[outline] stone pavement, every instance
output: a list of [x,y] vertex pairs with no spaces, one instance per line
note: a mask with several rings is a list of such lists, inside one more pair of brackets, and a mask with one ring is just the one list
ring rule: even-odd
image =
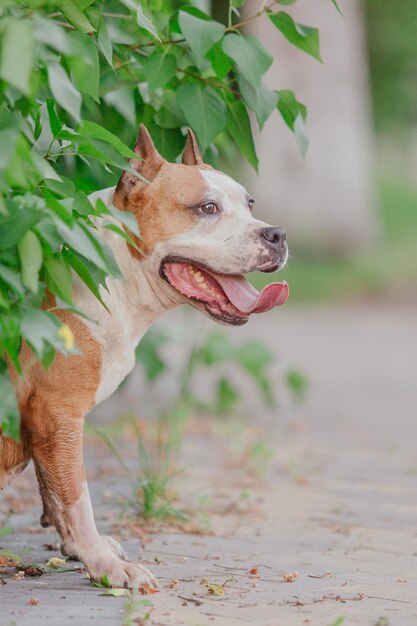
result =
[[[176,480],[181,502],[197,510],[198,528],[207,527],[208,534],[191,534],[189,528],[141,532],[118,516],[128,489],[119,467],[103,445],[91,437],[87,445],[88,471],[99,530],[119,535],[132,558],[138,553],[159,578],[162,592],[138,598],[151,602],[147,607],[134,601],[101,595],[104,590],[91,588],[83,572],[51,573],[16,581],[13,568],[0,568],[0,578],[7,582],[0,587],[0,626],[67,626],[147,624],[155,626],[230,626],[250,624],[261,626],[331,626],[338,624],[368,626],[415,626],[417,622],[417,310],[413,308],[354,307],[289,308],[253,321],[247,329],[231,330],[234,335],[260,337],[277,350],[276,379],[285,367],[299,366],[309,377],[311,390],[305,403],[297,406],[284,396],[276,419],[233,424],[197,420],[187,429],[179,464],[188,469]],[[59,553],[44,546],[57,541],[56,533],[39,528],[40,504],[32,470],[27,470],[0,498],[0,523],[13,525],[16,533],[0,541],[0,546],[23,554],[27,562],[43,562]],[[250,453],[252,441],[262,441],[264,454],[253,458]],[[132,452],[128,440],[118,445],[127,459]],[[32,597],[40,603],[29,604]]]

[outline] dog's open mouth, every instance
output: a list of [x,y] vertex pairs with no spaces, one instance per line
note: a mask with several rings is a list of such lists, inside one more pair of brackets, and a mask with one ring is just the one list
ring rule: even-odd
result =
[[288,286],[286,282],[275,282],[268,285],[259,292],[249,283],[243,275],[221,274],[214,271],[193,261],[182,259],[178,261],[168,258],[161,264],[161,276],[178,292],[189,299],[203,304],[207,312],[218,321],[235,325],[241,325],[246,323],[250,314],[255,313],[262,313],[285,303],[288,297]]

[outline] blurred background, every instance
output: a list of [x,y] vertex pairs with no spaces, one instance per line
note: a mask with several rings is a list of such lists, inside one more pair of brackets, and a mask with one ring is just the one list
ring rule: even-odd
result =
[[[394,4],[384,0],[342,2],[343,16],[334,14],[332,3],[299,2],[292,8],[301,22],[312,23],[320,28],[324,64],[320,66],[307,56],[297,54],[286,41],[276,37],[268,21],[254,22],[253,28],[264,37],[275,58],[269,77],[294,90],[299,100],[308,104],[309,151],[306,160],[302,161],[288,130],[275,119],[270,119],[258,140],[261,166],[259,178],[249,177],[260,211],[264,210],[271,220],[278,220],[288,228],[293,257],[286,274],[292,288],[291,303],[332,300],[382,299],[415,300],[417,267],[416,152],[417,76],[416,5],[410,0],[400,0]],[[279,62],[285,56],[285,65]]]

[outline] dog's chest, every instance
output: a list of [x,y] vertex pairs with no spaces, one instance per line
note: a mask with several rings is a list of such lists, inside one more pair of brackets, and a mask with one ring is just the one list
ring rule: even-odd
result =
[[125,378],[132,370],[135,364],[135,347],[128,338],[120,334],[117,337],[117,333],[113,327],[113,337],[107,336],[105,342],[102,343],[103,350],[102,353],[102,361],[100,383],[96,393],[96,404],[100,403],[111,395]]

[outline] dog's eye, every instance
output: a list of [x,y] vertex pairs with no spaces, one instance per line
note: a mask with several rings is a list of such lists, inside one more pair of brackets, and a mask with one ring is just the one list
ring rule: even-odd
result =
[[212,202],[207,202],[209,203],[204,204],[199,207],[199,211],[204,214],[209,215],[217,213],[219,209],[218,208],[216,204]]
[[250,198],[248,201],[248,206],[250,211],[252,211],[254,207],[255,201],[254,199]]

